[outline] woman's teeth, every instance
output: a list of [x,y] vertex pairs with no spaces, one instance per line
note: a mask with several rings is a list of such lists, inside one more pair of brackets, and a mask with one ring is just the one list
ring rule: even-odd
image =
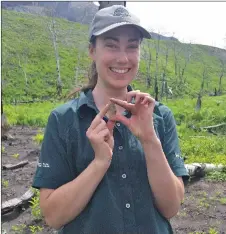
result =
[[110,70],[116,73],[118,73],[123,74],[128,72],[130,70],[128,69],[120,69],[110,68]]

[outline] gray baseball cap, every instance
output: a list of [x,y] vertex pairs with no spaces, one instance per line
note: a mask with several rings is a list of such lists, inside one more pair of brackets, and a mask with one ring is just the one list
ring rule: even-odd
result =
[[118,27],[125,25],[130,25],[134,26],[140,31],[143,38],[147,38],[150,39],[151,37],[150,33],[143,27],[140,25],[140,21],[135,15],[130,12],[129,12],[127,8],[121,5],[112,5],[114,6],[107,7],[100,10],[96,13],[90,26],[89,37],[90,42],[93,36],[98,36],[106,32]]

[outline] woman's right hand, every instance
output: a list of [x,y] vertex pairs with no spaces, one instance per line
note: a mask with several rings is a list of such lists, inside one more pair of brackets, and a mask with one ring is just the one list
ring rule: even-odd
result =
[[92,122],[86,133],[86,135],[90,142],[95,153],[95,161],[104,165],[110,165],[112,158],[114,143],[113,134],[113,130],[115,122],[114,122],[110,120],[109,119],[107,124],[103,119],[110,107],[110,104],[107,104],[96,116],[94,120]]

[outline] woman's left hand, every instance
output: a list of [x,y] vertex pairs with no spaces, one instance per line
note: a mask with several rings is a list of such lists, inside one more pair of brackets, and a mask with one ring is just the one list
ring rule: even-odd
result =
[[[141,142],[142,143],[149,142],[154,140],[155,141],[158,139],[155,133],[153,122],[153,112],[155,105],[155,100],[147,93],[143,93],[139,91],[132,91],[127,93],[127,101],[111,98],[110,101],[122,107],[131,112],[132,115],[131,118],[127,118],[124,116],[120,114],[116,114],[113,118],[114,121],[118,121],[121,122],[128,127],[133,134],[137,137],[138,137]],[[132,98],[136,99],[134,104],[130,103],[132,99]]]

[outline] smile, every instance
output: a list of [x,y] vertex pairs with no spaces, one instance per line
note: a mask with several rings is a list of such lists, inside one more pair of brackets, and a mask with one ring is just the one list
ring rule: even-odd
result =
[[125,69],[122,69],[110,68],[111,71],[116,73],[123,74],[127,73],[130,69],[129,68]]

